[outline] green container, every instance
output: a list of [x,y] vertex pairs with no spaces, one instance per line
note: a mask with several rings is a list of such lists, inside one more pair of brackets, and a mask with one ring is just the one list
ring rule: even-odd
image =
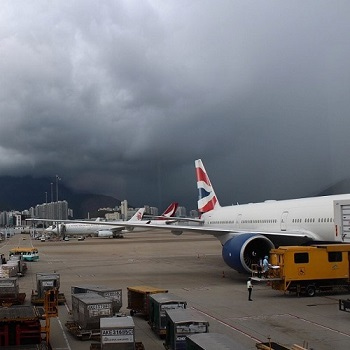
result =
[[158,293],[156,294],[151,294],[149,297],[149,321],[150,325],[154,332],[160,336],[165,336],[166,332],[166,311],[173,309],[186,309],[187,302],[175,295],[171,293]]

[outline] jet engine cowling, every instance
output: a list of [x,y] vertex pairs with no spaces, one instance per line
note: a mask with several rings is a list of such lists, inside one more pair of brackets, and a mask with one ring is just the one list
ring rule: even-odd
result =
[[268,255],[270,250],[274,248],[274,244],[265,236],[253,233],[244,233],[232,238],[226,242],[223,246],[222,252],[222,256],[226,264],[237,271],[241,273],[252,273],[252,264],[255,264],[266,255]]
[[107,238],[112,238],[113,236],[113,232],[110,230],[99,230],[98,233],[98,237]]

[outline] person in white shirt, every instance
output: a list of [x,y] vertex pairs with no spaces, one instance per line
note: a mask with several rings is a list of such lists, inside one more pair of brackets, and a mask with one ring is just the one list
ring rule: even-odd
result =
[[263,264],[262,262],[263,266],[262,271],[265,277],[267,277],[268,272],[269,268],[268,256],[265,256],[263,260]]
[[247,282],[248,296],[248,300],[251,301],[252,301],[251,297],[253,285],[252,284],[251,278],[249,278]]

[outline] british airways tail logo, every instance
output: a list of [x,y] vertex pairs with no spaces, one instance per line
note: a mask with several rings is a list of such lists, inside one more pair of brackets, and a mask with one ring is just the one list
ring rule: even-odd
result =
[[210,180],[205,171],[200,167],[196,167],[197,185],[197,186],[199,193],[198,206],[198,210],[202,213],[207,212],[214,209],[215,206],[217,202],[217,199],[212,187]]

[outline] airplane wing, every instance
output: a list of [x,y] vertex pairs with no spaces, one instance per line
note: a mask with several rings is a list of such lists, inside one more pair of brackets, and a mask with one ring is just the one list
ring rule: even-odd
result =
[[[251,233],[263,235],[271,239],[272,241],[277,242],[282,238],[284,242],[288,237],[292,243],[289,244],[297,244],[298,242],[305,243],[312,241],[317,241],[318,237],[315,237],[312,232],[306,231],[293,231],[273,232],[269,232],[249,230],[236,230],[219,228],[214,226],[192,225],[162,224],[153,224],[145,222],[135,222],[131,223],[126,221],[122,223],[115,223],[116,226],[133,227],[162,230],[167,230],[174,234],[179,235],[185,232],[189,232],[212,235],[220,240],[220,236],[230,235],[231,237],[245,233]],[[101,224],[113,226],[114,222],[105,222]],[[79,223],[80,221],[73,221]],[[82,221],[82,222],[86,223],[86,221]],[[94,222],[88,222],[92,224]]]
[[[238,235],[244,233],[252,233],[259,234],[272,237],[275,236],[280,236],[287,237],[292,235],[299,237],[307,237],[311,239],[315,239],[312,233],[308,231],[297,231],[269,232],[249,230],[236,230],[219,228],[214,226],[192,225],[181,225],[173,224],[175,225],[163,224],[150,224],[139,222],[135,223],[131,223],[125,222],[124,226],[149,228],[158,229],[169,230],[173,232],[195,232],[203,234],[208,234],[218,236],[230,233],[236,234]],[[202,220],[197,221],[195,221],[199,223],[203,223]]]
[[[312,232],[306,231],[293,231],[271,232],[248,230],[236,230],[219,228],[214,226],[193,225],[163,224],[153,224],[145,222],[130,222],[126,221],[122,222],[113,222],[109,221],[101,222],[81,220],[56,220],[62,223],[87,223],[93,225],[108,225],[110,230],[113,230],[113,225],[117,229],[121,227],[131,228],[136,227],[141,228],[162,230],[166,230],[176,235],[180,235],[184,232],[190,232],[202,234],[208,234],[217,238],[222,242],[225,236],[233,237],[245,233],[251,233],[265,236],[271,240],[277,246],[282,245],[280,244],[286,245],[286,238],[288,238],[288,245],[297,245],[309,243],[311,241],[317,241],[319,237],[315,237]],[[51,221],[53,220],[26,219],[30,221]]]
[[310,244],[310,242],[318,243],[319,239],[312,232],[306,231],[293,231],[273,232],[269,232],[249,230],[239,230],[225,229],[212,226],[194,225],[163,224],[146,224],[141,222],[132,224],[126,223],[125,227],[138,227],[161,230],[166,230],[176,235],[180,235],[184,232],[188,232],[211,235],[215,237],[223,244],[230,238],[246,233],[247,234],[253,234],[265,236],[273,242],[275,246],[288,245],[299,245]]

